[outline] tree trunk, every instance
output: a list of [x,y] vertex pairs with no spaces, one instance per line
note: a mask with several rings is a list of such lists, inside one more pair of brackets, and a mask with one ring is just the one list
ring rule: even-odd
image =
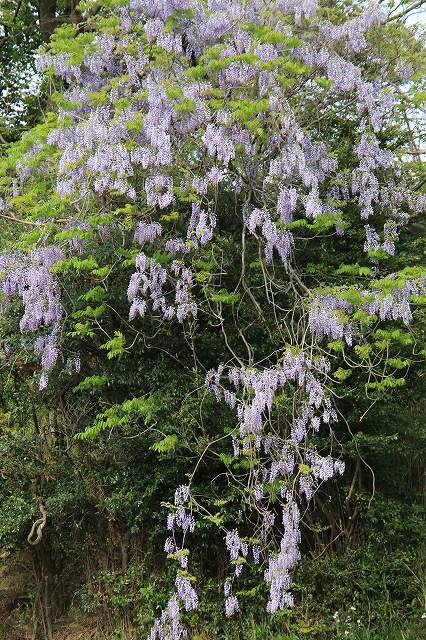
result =
[[56,26],[57,21],[56,18],[56,0],[39,0],[39,13],[40,29],[42,36],[45,41],[48,41],[52,33]]
[[38,0],[38,11],[39,15],[40,29],[43,39],[47,42],[56,27],[64,22],[71,23],[78,23],[81,19],[81,15],[77,13],[75,6],[77,3],[73,0],[67,3],[63,14],[57,15],[57,0]]

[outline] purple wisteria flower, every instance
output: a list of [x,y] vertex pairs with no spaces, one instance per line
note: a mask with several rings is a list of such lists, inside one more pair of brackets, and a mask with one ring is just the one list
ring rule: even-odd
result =
[[39,385],[41,390],[47,386],[49,372],[54,368],[59,356],[58,340],[63,314],[63,308],[61,302],[61,293],[58,283],[49,269],[63,258],[63,253],[59,248],[51,246],[34,250],[28,255],[18,253],[0,256],[0,291],[3,295],[2,308],[14,297],[20,298],[24,306],[24,312],[20,320],[20,328],[22,333],[35,332],[41,328],[48,327],[49,333],[36,338],[34,342],[34,352],[41,357],[42,370]]

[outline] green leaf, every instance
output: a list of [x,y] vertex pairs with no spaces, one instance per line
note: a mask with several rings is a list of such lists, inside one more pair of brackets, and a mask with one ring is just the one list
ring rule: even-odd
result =
[[99,319],[105,312],[107,308],[103,303],[102,305],[95,307],[89,305],[84,309],[76,311],[71,315],[75,318],[82,318]]
[[402,369],[408,367],[411,363],[411,359],[391,358],[390,357],[387,361],[387,365],[394,368],[398,369]]
[[101,375],[97,375],[89,376],[83,379],[77,386],[73,388],[73,392],[75,393],[83,391],[89,391],[104,385],[108,382],[108,377],[105,373]]
[[300,463],[298,466],[300,473],[304,475],[310,475],[312,472],[313,471],[311,467],[310,466],[303,463]]
[[347,379],[352,373],[352,369],[344,369],[340,367],[333,373],[333,376],[336,380],[343,381]]
[[92,274],[99,277],[103,279],[104,278],[108,275],[110,271],[110,267],[109,266],[105,266],[103,267],[97,268],[92,270]]
[[89,302],[100,302],[106,297],[106,292],[104,288],[100,286],[95,286],[97,287],[92,288],[84,294],[79,297],[79,300],[83,300]]
[[344,340],[340,339],[339,340],[333,341],[328,343],[327,345],[329,349],[335,352],[343,352],[345,345],[345,344]]
[[219,513],[215,513],[217,514],[203,516],[204,519],[216,525],[216,526],[220,526],[223,522],[224,517]]
[[105,343],[100,346],[100,348],[107,351],[107,358],[110,359],[120,356],[125,350],[125,338],[120,331],[114,331],[114,337]]
[[426,103],[426,91],[419,91],[414,94],[413,98],[413,102],[417,108],[418,107],[421,106],[425,101]]
[[371,268],[366,266],[361,266],[357,263],[355,264],[342,264],[336,271],[337,274],[345,274],[357,276],[357,275],[362,276],[370,276],[373,272]]
[[396,378],[390,375],[380,381],[376,382],[370,382],[366,385],[368,389],[375,390],[379,392],[383,392],[393,388],[403,387],[406,383],[405,378]]
[[218,291],[213,290],[215,289],[206,288],[205,291],[211,301],[215,302],[219,302],[223,304],[233,304],[239,301],[241,297],[240,294],[228,292],[224,287]]
[[153,444],[153,445],[149,448],[158,453],[167,453],[174,450],[176,448],[178,441],[178,435],[172,434],[167,436],[163,439]]
[[95,333],[92,328],[92,326],[88,323],[81,323],[77,322],[74,327],[74,330],[68,333],[69,336],[74,337],[94,337]]
[[140,414],[144,416],[144,421],[145,425],[149,424],[153,420],[157,407],[156,396],[148,396],[150,397],[134,398],[126,401],[121,404],[115,404],[96,416],[95,420],[92,425],[86,428],[83,432],[77,433],[74,437],[78,440],[90,440],[99,437],[103,431],[126,427],[130,423]]
[[356,345],[354,348],[355,352],[363,359],[369,358],[368,357],[372,349],[372,347],[369,343],[365,345]]

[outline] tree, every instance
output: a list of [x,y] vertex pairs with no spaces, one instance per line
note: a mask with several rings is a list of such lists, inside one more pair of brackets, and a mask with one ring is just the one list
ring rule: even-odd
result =
[[[345,469],[340,450],[347,447],[345,420],[357,422],[377,402],[405,386],[404,371],[422,366],[410,325],[415,315],[423,327],[426,273],[405,230],[424,212],[423,178],[417,152],[409,164],[404,159],[416,141],[409,126],[425,96],[414,83],[423,48],[411,33],[375,8],[348,16],[344,7],[278,1],[264,6],[256,2],[201,2],[80,5],[84,22],[58,27],[38,64],[49,73],[58,110],[16,144],[3,164],[4,220],[31,227],[2,259],[1,289],[8,303],[22,302],[21,335],[11,323],[5,333],[5,361],[16,372],[17,346],[29,357],[30,334],[36,332],[33,361],[41,360],[40,392],[63,395],[63,380],[92,404],[75,438],[80,444],[127,427],[136,421],[143,424],[151,451],[170,458],[178,446],[186,450],[174,499],[164,495],[168,507],[166,553],[176,565],[175,590],[153,628],[151,638],[180,638],[184,632],[181,616],[199,606],[185,540],[204,526],[216,526],[225,540],[230,569],[224,583],[226,616],[239,610],[238,581],[251,565],[264,568],[269,613],[292,607],[291,579],[300,556],[302,514],[310,507],[329,515],[322,499],[323,484]],[[140,353],[154,371],[134,370],[135,379],[102,394],[112,375],[126,375],[118,366],[110,371],[108,363],[130,358]],[[156,350],[171,363],[184,392],[177,400],[164,381]],[[386,45],[405,35],[397,61],[386,55]],[[402,265],[395,249],[400,241],[407,250]],[[340,535],[352,536],[349,513]],[[355,486],[361,467],[354,465],[350,487]],[[131,308],[126,318],[125,288]],[[333,541],[335,520],[329,517]],[[166,417],[173,405],[174,419]]]
[[44,89],[41,85],[40,78],[35,70],[35,54],[41,44],[48,41],[55,28],[62,23],[75,22],[80,19],[73,1],[57,2],[53,0],[5,0],[0,9],[0,67],[2,71],[0,86],[0,132],[7,141],[18,139],[23,130],[36,123],[44,103]]

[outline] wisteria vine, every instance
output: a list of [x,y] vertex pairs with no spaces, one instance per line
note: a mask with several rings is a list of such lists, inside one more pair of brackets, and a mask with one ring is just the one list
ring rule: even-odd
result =
[[[64,81],[64,100],[59,107],[57,125],[49,133],[46,144],[60,151],[56,183],[57,194],[83,206],[110,197],[136,205],[142,214],[134,230],[134,242],[141,246],[128,287],[129,320],[151,316],[183,325],[207,311],[194,272],[194,261],[220,239],[221,195],[239,202],[235,223],[243,232],[244,242],[258,243],[265,264],[263,273],[276,265],[290,275],[303,305],[306,339],[281,352],[274,365],[262,366],[235,360],[231,366],[220,364],[206,375],[206,387],[236,415],[236,427],[230,437],[234,459],[244,456],[250,461],[247,488],[248,509],[256,514],[257,523],[249,538],[233,528],[223,533],[233,571],[224,582],[226,616],[241,608],[233,587],[245,566],[262,564],[269,595],[267,610],[272,613],[294,604],[291,589],[292,573],[300,557],[302,505],[307,505],[320,483],[344,472],[344,462],[316,450],[311,437],[338,419],[325,385],[331,364],[316,347],[323,339],[344,340],[348,346],[364,336],[359,313],[378,320],[411,321],[410,297],[425,292],[425,281],[388,276],[386,283],[363,288],[309,292],[292,266],[299,227],[314,229],[325,220],[333,236],[345,234],[348,202],[365,229],[364,248],[375,270],[381,255],[393,256],[400,229],[407,223],[410,211],[425,210],[425,199],[409,192],[397,156],[380,145],[378,135],[393,105],[393,94],[366,78],[356,56],[368,46],[368,31],[386,21],[386,15],[375,5],[341,25],[322,20],[316,0],[235,0],[131,0],[104,13],[114,19],[115,29],[93,35],[80,61],[68,53],[48,49],[39,56],[38,68]],[[50,268],[65,255],[57,246],[50,246],[25,254],[8,254],[0,258],[0,288],[6,305],[13,296],[23,299],[22,333],[47,328],[47,333],[37,337],[33,348],[41,357],[41,389],[58,358],[63,310],[59,285]],[[184,541],[196,527],[190,484],[178,487],[167,520],[166,554],[178,563],[174,592],[152,629],[149,640],[177,640],[186,634],[181,614],[199,606]],[[344,103],[356,127],[355,164],[349,170],[334,146],[311,129],[299,104],[310,98],[316,99],[324,111]],[[15,193],[22,191],[35,170],[28,163],[44,146],[35,146],[18,168]],[[276,546],[276,509],[270,510],[266,487],[278,482],[281,508],[279,542]],[[293,412],[283,418],[276,415],[276,397],[286,393],[292,396]],[[168,231],[162,220],[176,214],[181,235]],[[89,229],[85,221],[68,219],[63,229]],[[77,239],[67,248],[84,253],[84,246]]]

